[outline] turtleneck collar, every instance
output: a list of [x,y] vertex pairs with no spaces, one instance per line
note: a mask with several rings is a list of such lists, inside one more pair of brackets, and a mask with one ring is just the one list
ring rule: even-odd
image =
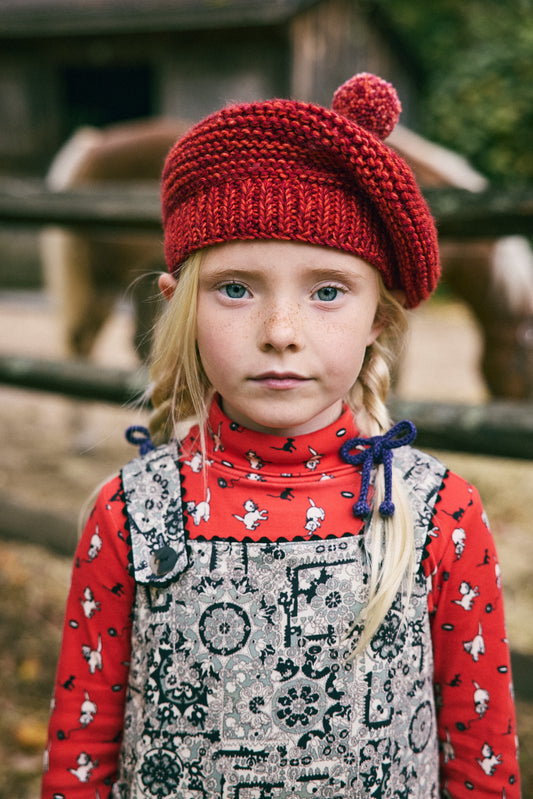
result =
[[230,464],[234,468],[246,470],[261,470],[263,475],[288,473],[295,476],[307,474],[311,472],[326,473],[340,469],[347,470],[347,464],[340,456],[340,449],[345,442],[359,434],[351,410],[345,406],[339,419],[330,425],[313,432],[293,437],[277,436],[255,431],[242,427],[228,418],[222,409],[218,397],[214,397],[208,416],[206,449],[208,457],[213,460]]
[[205,439],[205,453],[201,448],[198,428],[193,428],[181,445],[180,465],[184,506],[189,538],[271,541],[337,537],[356,534],[362,529],[362,520],[354,518],[352,507],[359,494],[361,486],[361,470],[342,459],[340,450],[357,432],[352,413],[346,407],[336,422],[315,432],[290,438],[253,431],[234,423],[223,411],[215,397],[210,408]]
[[[198,426],[192,428],[181,442],[179,456],[184,510],[190,521],[188,534],[193,538],[222,538],[238,540],[288,540],[336,537],[358,533],[371,510],[371,472],[374,465],[384,464],[385,498],[378,508],[381,516],[390,516],[395,512],[391,494],[392,478],[392,450],[410,444],[417,433],[413,424],[407,421],[400,422],[382,436],[360,437],[351,412],[346,406],[337,421],[319,430],[295,437],[275,436],[247,429],[232,421],[223,411],[216,396],[210,405],[203,450]],[[151,445],[144,429],[130,428],[127,439],[143,448]]]

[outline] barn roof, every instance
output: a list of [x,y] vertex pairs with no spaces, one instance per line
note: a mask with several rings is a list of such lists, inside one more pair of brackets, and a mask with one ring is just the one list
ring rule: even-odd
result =
[[0,0],[0,37],[57,36],[79,34],[125,33],[178,30],[220,29],[226,27],[280,25],[307,8],[319,4],[322,0],[104,0],[9,0]]

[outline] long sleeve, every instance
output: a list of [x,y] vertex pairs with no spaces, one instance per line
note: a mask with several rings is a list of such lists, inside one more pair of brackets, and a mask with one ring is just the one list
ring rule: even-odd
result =
[[453,474],[447,474],[434,517],[427,557],[424,565],[431,587],[429,598],[435,666],[435,681],[441,761],[441,789],[443,797],[458,799],[472,796],[518,798],[520,794],[515,717],[509,649],[506,637],[500,570],[494,543],[479,496],[473,487]]
[[42,788],[43,799],[59,796],[69,799],[102,799],[109,796],[116,773],[121,738],[130,652],[131,612],[134,584],[127,571],[129,546],[125,525],[124,508],[120,479],[116,477],[102,489],[77,547],[66,611],[62,644],[58,665],[49,729],[49,737]]

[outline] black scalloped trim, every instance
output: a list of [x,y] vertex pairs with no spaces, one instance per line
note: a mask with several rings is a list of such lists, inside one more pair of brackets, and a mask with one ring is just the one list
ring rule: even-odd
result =
[[184,538],[184,542],[190,567],[191,560],[190,556],[189,539],[190,534],[187,525],[189,517],[185,510],[186,505],[185,498],[186,493],[185,484],[186,480],[182,470],[180,460],[181,448],[176,441],[174,461],[179,475],[180,489],[180,495],[182,510],[182,515]]
[[363,524],[358,532],[346,532],[338,536],[331,534],[322,537],[317,535],[305,536],[300,535],[293,538],[278,537],[274,539],[264,536],[258,539],[247,536],[241,539],[231,536],[214,536],[209,538],[202,535],[194,536],[190,541],[200,541],[204,542],[219,541],[252,544],[269,544],[303,542],[315,542],[332,540],[336,541],[351,537],[358,537],[362,532],[364,525]]
[[126,541],[127,545],[127,571],[129,576],[134,580],[134,573],[133,554],[131,538],[131,533],[129,517],[127,512],[127,508],[124,485],[123,484],[122,468],[119,473],[120,481],[120,491],[119,498],[121,502],[121,513],[124,519],[123,529],[127,533],[127,537]]
[[[443,476],[434,505],[434,508],[430,523],[431,524],[435,515],[436,507],[441,501],[441,493],[445,487],[446,481],[448,478],[450,473],[448,467]],[[429,550],[428,548],[431,542],[431,537],[429,529],[424,543],[423,550],[420,563],[420,569],[422,568],[422,564],[429,556]]]

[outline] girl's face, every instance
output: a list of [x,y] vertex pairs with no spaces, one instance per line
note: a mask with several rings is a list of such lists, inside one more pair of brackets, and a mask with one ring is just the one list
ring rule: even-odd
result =
[[209,381],[222,398],[223,409],[232,420],[251,429],[282,436],[293,436],[314,431],[334,422],[341,415],[343,399],[358,377],[366,350],[383,327],[374,323],[379,293],[378,272],[360,258],[334,249],[295,242],[260,240],[228,242],[208,249],[204,255],[199,274],[197,318],[197,342],[202,363]]

